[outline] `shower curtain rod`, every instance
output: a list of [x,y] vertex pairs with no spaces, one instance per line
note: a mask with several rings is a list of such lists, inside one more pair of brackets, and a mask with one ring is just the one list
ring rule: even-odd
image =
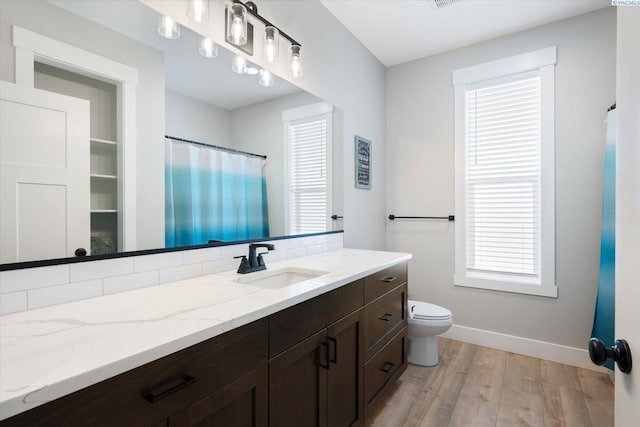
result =
[[185,139],[171,136],[165,134],[165,138],[187,143],[216,149],[233,153],[256,157],[261,158],[267,160],[267,155],[261,155],[231,148],[214,145]]

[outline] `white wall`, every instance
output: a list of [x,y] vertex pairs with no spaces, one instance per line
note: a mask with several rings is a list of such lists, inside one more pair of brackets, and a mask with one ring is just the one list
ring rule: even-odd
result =
[[231,147],[233,143],[231,133],[231,114],[229,110],[171,91],[166,91],[165,132],[169,136],[228,147]]
[[585,349],[592,325],[598,277],[600,232],[605,135],[606,109],[615,102],[615,9],[610,8],[390,68],[387,73],[387,178],[387,211],[399,215],[446,215],[454,213],[454,90],[450,80],[452,71],[459,68],[551,46],[557,46],[557,64],[555,72],[556,103],[556,277],[559,293],[558,299],[505,293],[453,286],[454,258],[454,225],[447,222],[388,222],[387,227],[387,250],[413,252],[414,257],[410,264],[410,296],[447,307],[453,312],[454,324]]
[[11,34],[11,25],[17,25],[29,30],[130,66],[138,69],[136,125],[137,133],[137,195],[137,249],[144,249],[164,247],[164,150],[163,152],[165,85],[163,53],[77,16],[44,1],[0,0],[0,80],[15,82],[14,69],[15,65]]
[[[344,247],[375,249],[384,249],[386,240],[384,223],[386,190],[385,95],[385,68],[318,0],[300,1],[270,0],[259,3],[260,14],[276,24],[302,44],[304,67],[304,77],[294,80],[287,76],[285,62],[267,67],[277,74],[340,109],[342,113],[344,173]],[[210,21],[206,24],[196,25],[185,16],[186,3],[178,0],[140,0],[160,12],[174,16],[180,23],[209,36],[215,41],[233,50],[224,40],[224,28],[223,1],[210,1]],[[354,189],[354,135],[360,135],[372,141],[372,190]],[[259,54],[249,59],[260,66],[264,65]]]

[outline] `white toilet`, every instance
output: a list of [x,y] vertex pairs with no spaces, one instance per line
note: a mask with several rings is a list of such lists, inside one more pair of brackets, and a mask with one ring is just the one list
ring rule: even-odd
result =
[[409,314],[408,325],[409,344],[408,357],[409,363],[425,366],[434,366],[438,364],[438,360],[437,335],[444,333],[452,326],[452,314],[448,309],[432,304],[418,301],[408,300],[408,306]]

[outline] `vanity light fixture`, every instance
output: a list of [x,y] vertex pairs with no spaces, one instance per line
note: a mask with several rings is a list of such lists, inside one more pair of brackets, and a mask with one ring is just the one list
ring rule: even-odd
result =
[[239,74],[243,74],[247,68],[247,64],[246,60],[243,56],[239,55],[235,55],[232,66],[232,71]]
[[276,27],[272,26],[265,26],[265,37],[263,41],[263,56],[266,62],[270,63],[274,63],[278,57],[279,49],[279,31]]
[[228,42],[234,45],[239,46],[245,45],[247,42],[247,9],[243,3],[235,2],[227,8],[227,18],[226,22],[227,27],[226,36]]
[[279,36],[283,37],[291,43],[291,49],[289,63],[289,68],[290,72],[293,77],[299,77],[303,75],[302,61],[301,56],[301,44],[288,35],[259,14],[257,6],[254,2],[250,1],[244,3],[239,0],[232,0],[227,8],[226,21],[226,27],[227,41],[231,44],[245,51],[250,55],[253,55],[252,47],[249,51],[245,46],[253,45],[253,38],[252,25],[248,21],[247,13],[256,20],[261,22],[265,27],[264,38],[262,42],[263,46],[263,58],[268,63],[273,63],[277,61],[279,48]]
[[207,37],[203,37],[200,41],[199,46],[199,52],[203,57],[208,58],[214,58],[218,56],[218,47],[211,39]]
[[187,11],[187,16],[196,23],[200,23],[205,22],[209,20],[209,5],[208,0],[189,0],[189,5]]
[[180,37],[180,25],[172,18],[168,16],[160,16],[159,20],[158,31],[159,34],[168,39],[176,39]]
[[290,53],[289,68],[291,75],[295,78],[301,77],[303,74],[303,69],[301,57],[301,46],[293,44],[291,47]]
[[258,83],[262,86],[269,87],[274,85],[274,79],[272,73],[269,71],[261,68]]

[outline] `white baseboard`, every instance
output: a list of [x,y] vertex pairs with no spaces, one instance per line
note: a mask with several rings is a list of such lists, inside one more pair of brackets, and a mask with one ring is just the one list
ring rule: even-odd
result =
[[489,331],[454,324],[447,332],[441,335],[442,337],[524,355],[591,370],[609,373],[610,370],[593,364],[590,359],[587,350],[526,338]]

